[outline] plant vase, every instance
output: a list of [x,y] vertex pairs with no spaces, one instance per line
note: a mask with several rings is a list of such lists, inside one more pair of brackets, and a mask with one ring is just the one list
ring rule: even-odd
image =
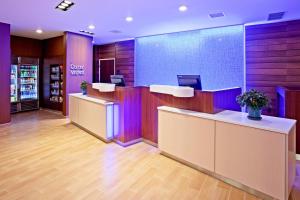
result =
[[86,95],[87,93],[87,89],[81,89],[83,95]]
[[263,109],[255,108],[248,106],[247,108],[248,114],[248,118],[252,120],[261,120],[262,118],[261,116],[262,110]]

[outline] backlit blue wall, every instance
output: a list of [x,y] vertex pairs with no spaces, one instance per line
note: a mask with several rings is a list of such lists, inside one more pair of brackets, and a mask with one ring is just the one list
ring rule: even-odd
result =
[[203,89],[218,89],[239,86],[244,87],[244,28],[240,24],[239,26],[235,26],[198,30],[145,37],[136,38],[135,57],[135,86],[155,84],[177,85],[177,74],[201,74]]

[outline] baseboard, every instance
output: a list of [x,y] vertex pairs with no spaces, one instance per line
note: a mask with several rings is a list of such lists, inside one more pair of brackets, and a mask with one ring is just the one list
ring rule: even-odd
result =
[[300,154],[296,154],[296,160],[300,161]]
[[158,146],[158,144],[146,139],[142,138],[142,141],[147,144],[148,144],[157,148]]
[[124,143],[120,141],[119,141],[116,139],[113,140],[114,142],[123,147],[127,147],[143,141],[142,138],[137,138],[139,139],[134,140]]
[[114,140],[110,139],[106,139],[98,135],[97,135],[94,133],[83,127],[76,123],[71,121],[71,123],[78,127],[79,128],[83,130],[89,134],[106,143],[110,143]]

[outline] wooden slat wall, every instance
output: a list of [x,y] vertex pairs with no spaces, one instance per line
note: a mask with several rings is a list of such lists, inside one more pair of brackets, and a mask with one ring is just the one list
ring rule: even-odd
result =
[[128,86],[133,86],[134,84],[134,40],[130,40],[130,41],[117,42],[116,45],[116,72],[118,72],[120,74],[124,75],[125,80]]
[[127,86],[133,86],[134,84],[134,40],[130,40],[128,41],[124,41],[111,44],[94,46],[94,57],[93,61],[94,69],[94,75],[93,80],[97,82],[99,76],[98,67],[99,63],[98,62],[99,59],[111,58],[115,58],[116,60],[116,73],[124,75],[125,80]]
[[246,83],[247,89],[257,89],[266,93],[272,100],[272,108],[264,114],[278,116],[277,104],[276,86],[300,86],[300,20],[299,20],[284,22],[259,25],[246,26]]
[[43,53],[42,48],[43,44],[42,40],[38,40],[34,39],[21,37],[17,36],[11,36],[11,50],[12,56],[21,57],[26,57],[41,58]]

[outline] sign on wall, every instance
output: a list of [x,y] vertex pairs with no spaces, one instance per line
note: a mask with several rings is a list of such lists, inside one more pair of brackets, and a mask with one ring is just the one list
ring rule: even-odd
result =
[[83,65],[79,65],[71,64],[70,66],[70,70],[71,76],[84,76],[85,74],[85,67]]

